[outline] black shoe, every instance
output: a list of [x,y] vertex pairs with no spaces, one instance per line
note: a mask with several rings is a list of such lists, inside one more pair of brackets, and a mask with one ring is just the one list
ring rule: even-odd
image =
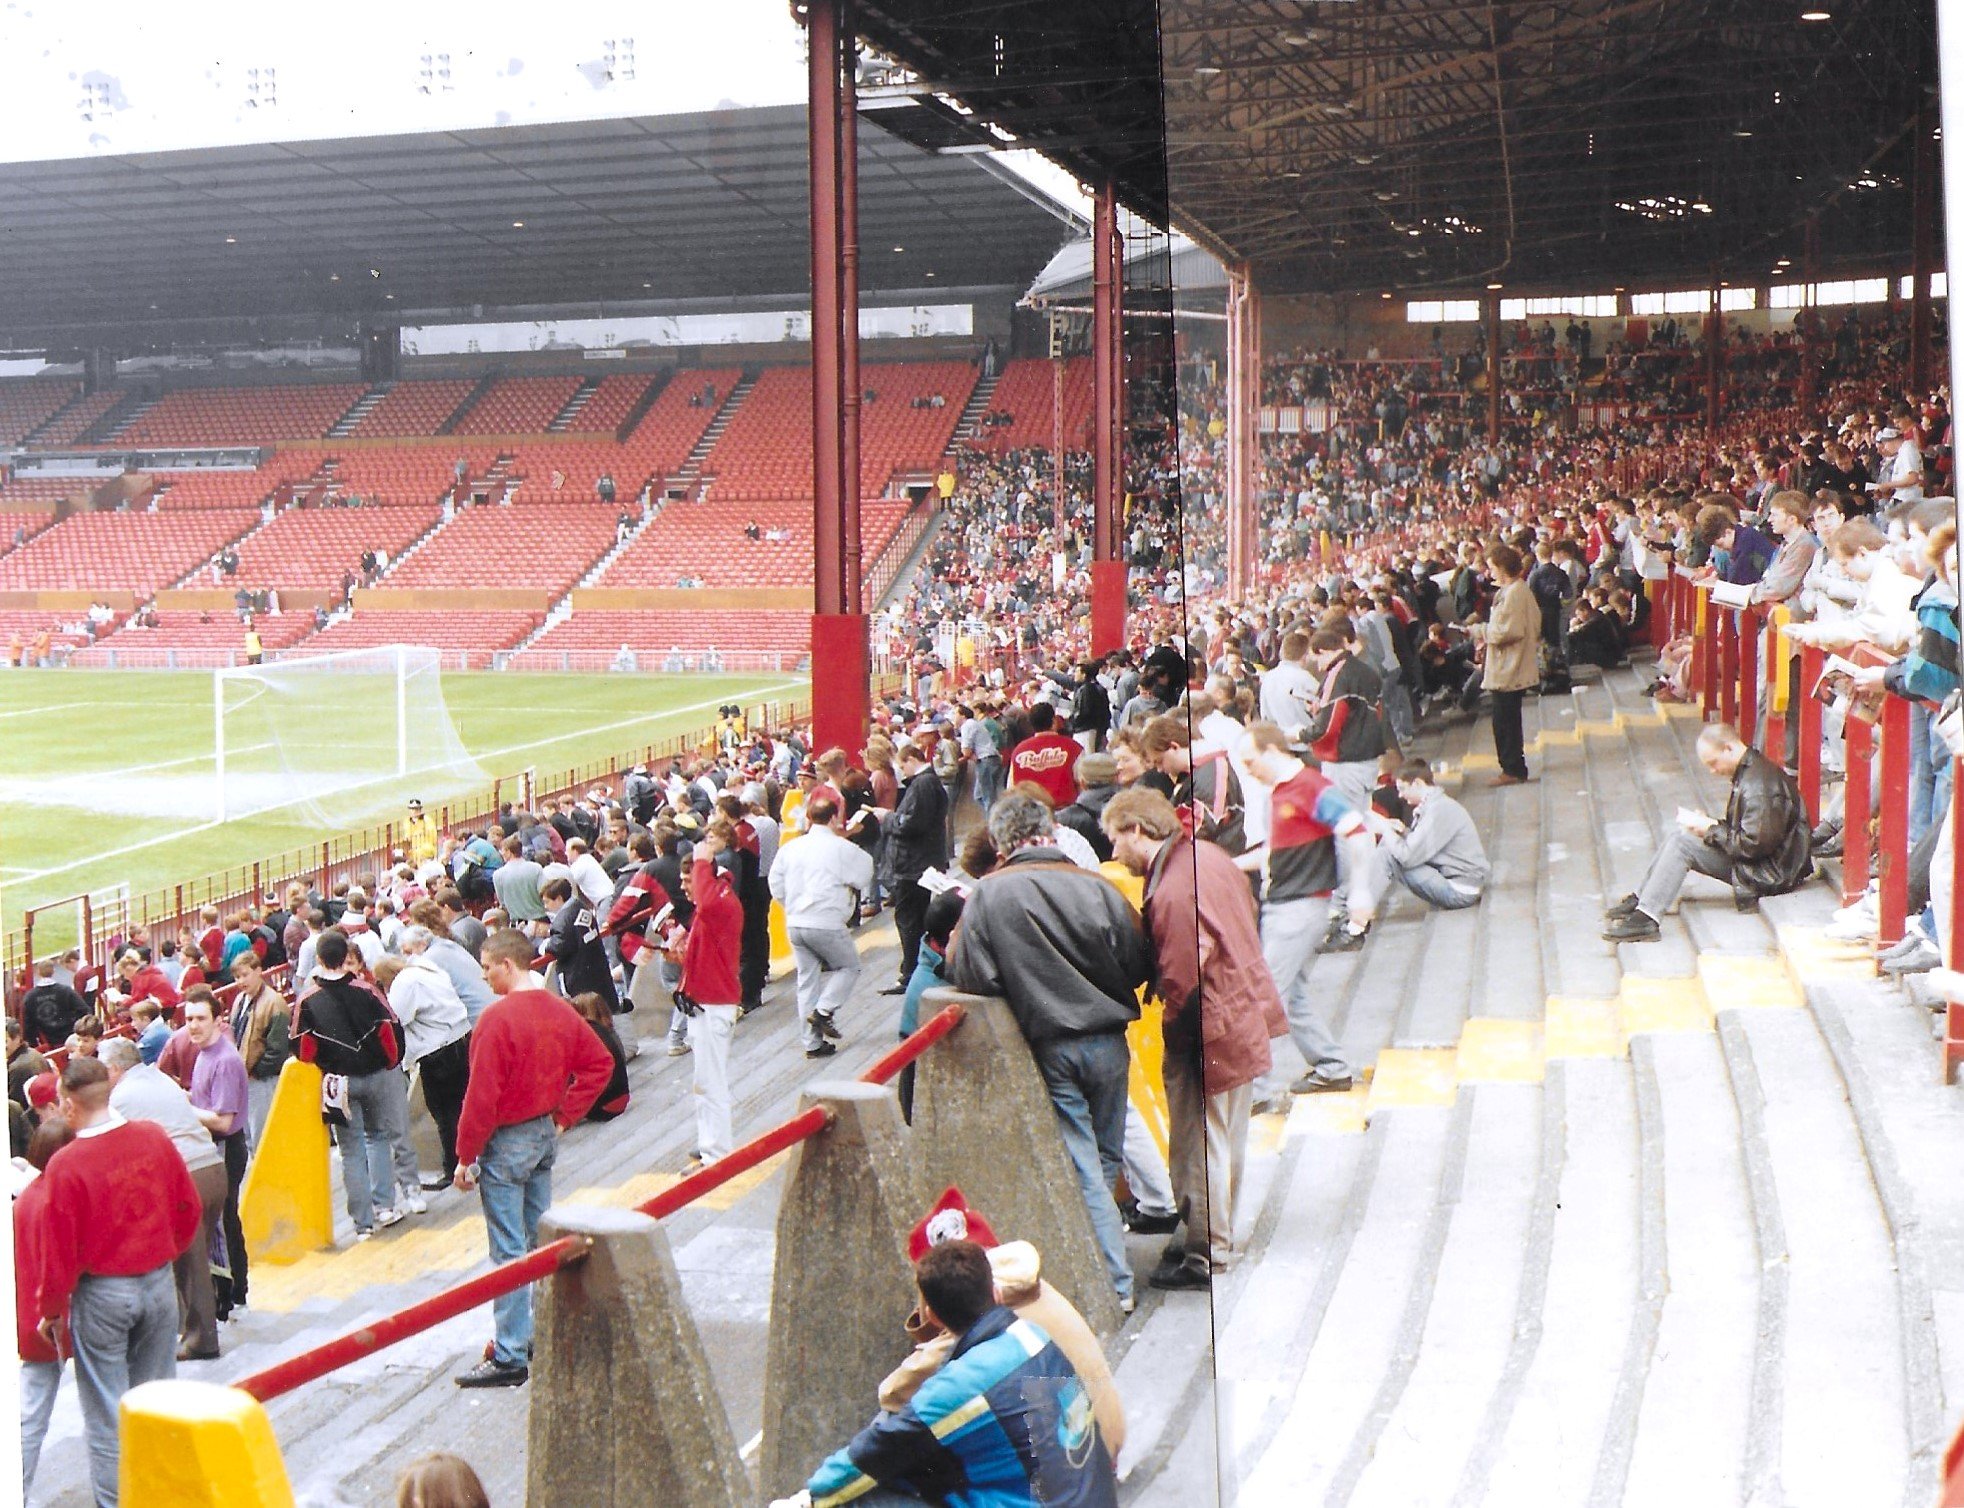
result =
[[1605,919],[1611,921],[1619,920],[1633,913],[1638,906],[1639,898],[1636,893],[1629,893],[1605,910]]
[[488,1359],[455,1378],[456,1385],[463,1388],[515,1387],[527,1383],[530,1369],[524,1365],[509,1365]]
[[1163,1215],[1151,1215],[1140,1212],[1135,1207],[1125,1214],[1124,1223],[1130,1232],[1141,1235],[1166,1234],[1176,1230],[1182,1221],[1177,1210]]
[[1183,1261],[1177,1265],[1167,1264],[1155,1269],[1150,1278],[1150,1286],[1156,1289],[1176,1291],[1206,1290],[1211,1288],[1211,1273]]
[[1601,935],[1606,940],[1617,943],[1656,941],[1662,936],[1658,922],[1641,911],[1634,911],[1627,915],[1616,919],[1606,926]]
[[907,992],[908,987],[904,982],[896,984],[879,990],[880,996],[904,996]]
[[834,1042],[842,1040],[842,1034],[835,1022],[831,1013],[825,1012],[813,1012],[813,1022],[823,1038]]
[[832,1056],[836,1054],[837,1048],[832,1042],[822,1040],[817,1046],[806,1050],[805,1055],[808,1059],[818,1059]]
[[1290,1085],[1290,1093],[1299,1095],[1323,1093],[1342,1093],[1350,1091],[1354,1082],[1353,1077],[1347,1074],[1339,1078],[1324,1078],[1311,1073],[1303,1076]]
[[434,1193],[450,1187],[452,1184],[453,1178],[437,1178],[421,1177],[419,1181],[421,1190],[426,1193]]
[[1355,952],[1361,950],[1370,936],[1370,927],[1360,932],[1352,930],[1345,925],[1317,946],[1316,952],[1320,954],[1334,954]]

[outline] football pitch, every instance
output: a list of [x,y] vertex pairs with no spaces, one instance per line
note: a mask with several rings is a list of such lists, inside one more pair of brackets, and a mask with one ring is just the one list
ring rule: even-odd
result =
[[[218,821],[202,793],[214,785],[213,677],[207,672],[28,671],[0,674],[0,927],[17,931],[24,908],[123,884],[133,896],[322,841],[337,832],[397,817],[410,794],[436,805],[532,769],[541,777],[710,727],[721,704],[796,700],[807,691],[804,678],[779,675],[733,676],[444,673],[441,689],[451,723],[475,772],[398,778],[392,767],[333,799],[333,825],[323,826],[318,802],[270,796],[254,814]],[[353,760],[370,759],[374,740],[317,718],[305,736],[362,751]],[[146,792],[165,787],[192,795],[192,805],[158,802],[169,810],[145,809]],[[37,948],[67,925],[52,914],[37,926]]]

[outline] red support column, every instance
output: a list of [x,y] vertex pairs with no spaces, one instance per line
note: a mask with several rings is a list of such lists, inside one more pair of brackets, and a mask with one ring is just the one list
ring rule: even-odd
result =
[[807,12],[809,33],[808,112],[811,213],[814,519],[814,587],[812,635],[813,735],[817,749],[838,746],[856,750],[865,730],[869,704],[867,628],[858,603],[847,596],[844,375],[842,308],[843,220],[852,210],[841,195],[839,137],[842,93],[840,23],[845,0],[814,0]]
[[1123,341],[1121,271],[1115,188],[1109,181],[1097,188],[1093,232],[1094,456],[1091,648],[1096,655],[1123,646],[1127,605],[1126,568],[1117,548],[1123,483]]
[[1845,760],[1842,876],[1844,904],[1853,904],[1866,889],[1871,852],[1869,821],[1872,801],[1870,764],[1874,731],[1872,725],[1851,712],[1846,719],[1844,734]]
[[1704,628],[1701,636],[1702,658],[1700,667],[1699,700],[1701,715],[1704,720],[1711,720],[1717,713],[1720,700],[1719,688],[1722,671],[1721,618],[1723,611],[1712,602],[1708,591],[1701,593],[1701,604],[1704,615]]
[[1881,727],[1880,773],[1882,782],[1878,839],[1880,866],[1878,943],[1890,946],[1902,939],[1906,922],[1909,849],[1908,820],[1910,773],[1910,703],[1902,697],[1884,697]]
[[1822,704],[1811,693],[1820,676],[1825,654],[1817,645],[1803,644],[1799,650],[1800,668],[1799,705],[1789,713],[1799,719],[1798,750],[1798,780],[1810,824],[1818,825],[1821,819],[1821,799]]
[[1714,607],[1710,609],[1720,615],[1720,661],[1718,713],[1720,720],[1737,728],[1739,703],[1738,697],[1741,661],[1740,644],[1743,626],[1736,611]]
[[1819,212],[1809,212],[1805,222],[1802,264],[1803,296],[1797,319],[1800,328],[1802,347],[1799,399],[1802,409],[1810,413],[1817,398],[1819,365],[1818,316],[1814,293],[1819,274]]
[[[1964,836],[1964,804],[1954,798],[1944,819],[1953,823],[1952,897],[1945,965],[1955,971],[1964,959],[1964,841],[1956,841]],[[1954,1001],[1947,1003],[1943,1058],[1943,1083],[1953,1083],[1957,1063],[1964,1060],[1964,1003]],[[1953,793],[1964,788],[1964,759],[1953,761]],[[1951,1478],[1957,1477],[1957,1447],[1954,1443],[1946,1463]]]
[[1489,443],[1498,443],[1501,432],[1502,405],[1501,396],[1502,379],[1501,374],[1500,297],[1498,292],[1489,291],[1486,296],[1484,311],[1487,342],[1487,355],[1486,359],[1488,382],[1487,427]]
[[1737,728],[1744,740],[1751,746],[1757,729],[1760,694],[1760,617],[1755,609],[1747,607],[1737,613],[1738,713]]
[[1244,265],[1229,270],[1227,301],[1227,433],[1226,516],[1228,587],[1231,597],[1244,597],[1252,587],[1255,561],[1255,432],[1258,420],[1259,378],[1258,338],[1254,326],[1254,298],[1250,274]]
[[1052,428],[1053,448],[1053,523],[1059,533],[1063,532],[1066,510],[1066,466],[1065,462],[1066,438],[1064,432],[1065,377],[1065,358],[1060,354],[1053,358],[1053,423]]
[[840,78],[837,139],[840,246],[839,279],[843,409],[841,458],[842,492],[842,538],[846,612],[863,615],[869,608],[863,597],[861,518],[862,479],[860,461],[862,389],[859,366],[859,233],[857,207],[857,162],[856,39],[852,26],[853,0],[839,0]]
[[1710,291],[1710,305],[1706,326],[1707,350],[1707,424],[1708,434],[1715,436],[1720,426],[1722,407],[1721,388],[1723,372],[1723,322],[1720,304],[1721,292],[1715,279]]
[[1932,372],[1931,353],[1932,313],[1930,282],[1935,260],[1936,196],[1939,179],[1935,113],[1926,105],[1916,119],[1912,189],[1912,294],[1910,328],[1910,384],[1919,402],[1930,389]]

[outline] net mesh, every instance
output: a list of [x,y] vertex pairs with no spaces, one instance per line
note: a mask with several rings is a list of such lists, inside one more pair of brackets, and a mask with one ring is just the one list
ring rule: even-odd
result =
[[213,813],[227,819],[274,810],[323,825],[345,825],[414,796],[427,800],[480,786],[486,779],[459,737],[444,700],[439,652],[425,648],[396,646],[306,658],[216,673],[222,776]]

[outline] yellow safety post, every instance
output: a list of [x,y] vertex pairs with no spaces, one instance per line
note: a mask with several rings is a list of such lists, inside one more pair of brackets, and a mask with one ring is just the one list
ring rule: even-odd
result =
[[790,966],[793,960],[782,903],[772,900],[769,913],[770,962],[773,971]]
[[333,1229],[328,1158],[330,1137],[321,1116],[321,1072],[312,1065],[291,1058],[282,1069],[260,1143],[249,1168],[240,1199],[240,1216],[249,1255],[255,1261],[286,1263],[332,1244]]
[[1793,644],[1784,631],[1791,622],[1791,609],[1784,603],[1775,606],[1767,616],[1771,650],[1765,657],[1768,680],[1768,706],[1772,711],[1783,713],[1787,710],[1788,684],[1788,666],[1794,651]]
[[[1131,1058],[1127,1093],[1131,1104],[1149,1130],[1163,1158],[1168,1154],[1170,1118],[1163,1082],[1163,1003],[1143,987],[1140,991],[1141,1017],[1127,1026],[1126,1035]],[[1113,860],[1101,865],[1101,872],[1123,892],[1136,909],[1143,910],[1144,880]]]
[[294,1497],[269,1420],[260,1404],[246,1392],[216,1384],[174,1379],[143,1384],[127,1392],[121,1400],[120,1501],[124,1508],[294,1508]]

